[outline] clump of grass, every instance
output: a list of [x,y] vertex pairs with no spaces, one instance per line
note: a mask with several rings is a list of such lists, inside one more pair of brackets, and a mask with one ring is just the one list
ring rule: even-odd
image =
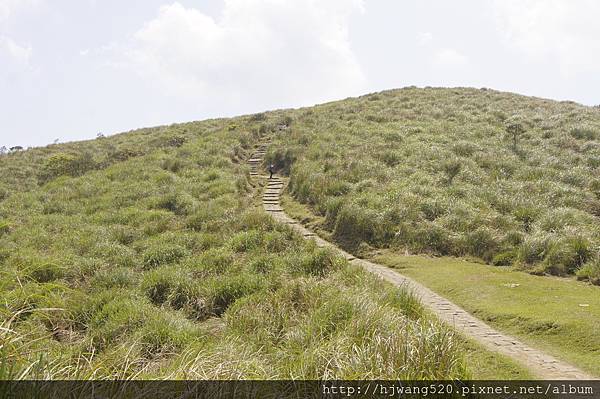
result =
[[570,237],[555,243],[549,250],[544,259],[544,262],[546,266],[545,270],[552,274],[561,275],[571,274],[575,272],[585,263],[591,258],[592,252],[589,241],[581,237]]
[[234,251],[239,252],[245,252],[253,250],[258,248],[262,246],[264,237],[262,232],[255,230],[241,232],[232,237],[231,241],[231,246]]
[[577,271],[577,278],[581,280],[585,280],[591,283],[596,285],[600,285],[600,262],[596,261],[592,261],[585,264]]
[[326,248],[322,249],[317,249],[291,260],[287,266],[292,273],[296,273],[318,277],[323,277],[334,271],[339,270],[345,263],[345,259],[331,250],[331,249]]
[[590,126],[578,126],[572,128],[569,132],[570,135],[575,138],[581,140],[597,140],[600,136],[599,130]]
[[187,255],[187,250],[183,247],[175,245],[157,244],[146,250],[143,256],[143,266],[148,269],[154,268],[160,265],[172,263],[177,261]]

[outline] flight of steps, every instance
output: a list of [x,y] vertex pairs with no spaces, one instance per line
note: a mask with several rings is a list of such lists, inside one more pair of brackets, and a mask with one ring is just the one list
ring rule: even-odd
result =
[[264,209],[268,212],[283,212],[283,210],[279,204],[279,196],[284,184],[281,178],[275,175],[269,179],[269,175],[268,171],[262,169],[262,165],[269,142],[266,142],[261,144],[248,161],[250,168],[250,174],[253,179],[263,178],[267,180],[267,184],[263,193],[262,202]]
[[262,143],[259,147],[253,154],[248,161],[250,168],[250,176],[255,179],[259,177],[260,175],[259,171],[265,155],[269,143]]

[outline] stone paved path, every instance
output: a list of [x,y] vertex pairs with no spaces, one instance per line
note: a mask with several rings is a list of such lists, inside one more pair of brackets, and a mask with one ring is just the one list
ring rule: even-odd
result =
[[279,201],[280,194],[284,187],[284,181],[279,177],[274,175],[272,179],[261,175],[261,167],[268,143],[261,145],[248,162],[251,170],[251,175],[255,178],[263,178],[267,180],[267,185],[263,193],[262,200],[264,209],[278,221],[289,225],[306,238],[314,240],[319,247],[328,247],[336,249],[349,261],[362,267],[396,286],[407,286],[420,297],[424,305],[441,319],[490,350],[500,353],[516,360],[525,366],[540,379],[579,379],[588,380],[594,377],[566,363],[552,357],[492,328],[460,307],[440,296],[416,281],[384,266],[355,257],[329,242],[324,240],[287,215],[281,207]]

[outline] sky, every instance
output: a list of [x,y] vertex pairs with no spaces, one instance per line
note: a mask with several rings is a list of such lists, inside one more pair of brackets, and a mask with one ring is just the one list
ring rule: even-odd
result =
[[588,105],[600,104],[600,0],[177,0],[0,0],[0,145],[26,147],[93,138],[100,132],[106,135],[143,127],[252,113],[273,109],[305,106],[377,91],[408,86],[458,86],[483,87],[560,100],[572,100]]

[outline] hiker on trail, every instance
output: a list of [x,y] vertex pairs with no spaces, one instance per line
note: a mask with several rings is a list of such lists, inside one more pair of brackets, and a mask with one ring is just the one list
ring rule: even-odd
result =
[[272,179],[274,171],[274,165],[272,164],[270,164],[268,169],[270,173],[269,179]]

